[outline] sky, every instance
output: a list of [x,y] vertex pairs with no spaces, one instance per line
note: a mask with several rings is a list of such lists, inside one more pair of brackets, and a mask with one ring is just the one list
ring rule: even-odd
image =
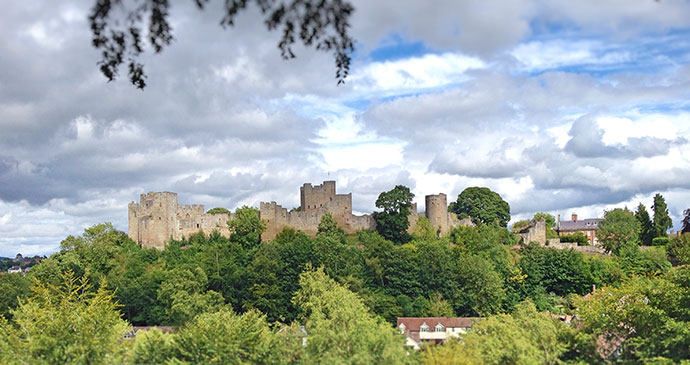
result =
[[344,85],[337,85],[332,54],[296,46],[296,59],[284,61],[277,47],[280,34],[265,29],[260,12],[251,6],[230,29],[220,28],[220,1],[199,12],[192,1],[174,1],[170,13],[175,42],[158,55],[147,52],[142,58],[148,78],[146,90],[136,90],[125,77],[109,83],[98,71],[99,53],[91,45],[87,16],[94,0],[24,1],[0,0],[0,151],[0,256],[49,254],[58,250],[60,241],[98,223],[110,222],[120,230],[127,231],[127,204],[148,191],[177,191],[179,203],[233,209],[245,205],[258,207],[260,201],[276,201],[289,209],[298,206],[300,185],[336,179],[338,193],[353,193],[353,209],[359,213],[373,212],[378,194],[400,184],[410,187],[420,210],[424,209],[424,195],[444,192],[452,202],[468,186],[487,186],[510,204],[513,223],[541,211],[568,218],[575,212],[581,218],[602,217],[606,210],[644,204],[650,211],[654,194],[664,195],[676,230],[681,228],[682,211],[690,207],[690,1],[674,0],[567,0],[355,1],[350,30],[356,41],[350,75]]

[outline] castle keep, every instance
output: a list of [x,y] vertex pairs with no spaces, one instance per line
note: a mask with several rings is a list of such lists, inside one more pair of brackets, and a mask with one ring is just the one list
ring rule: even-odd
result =
[[[165,192],[150,192],[140,195],[140,203],[129,202],[129,237],[144,247],[154,247],[162,250],[170,238],[178,240],[200,231],[211,232],[215,230],[227,237],[230,233],[227,223],[234,218],[234,214],[206,214],[203,205],[178,205],[177,193]],[[376,230],[376,224],[372,215],[352,215],[352,194],[337,194],[335,181],[325,181],[320,185],[304,184],[300,189],[300,209],[290,211],[275,202],[260,202],[260,217],[266,224],[266,230],[261,237],[264,241],[271,240],[286,227],[291,227],[312,236],[316,235],[321,218],[329,212],[345,233],[354,233],[362,229]],[[444,193],[425,196],[426,210],[424,214],[441,235],[447,235],[452,227],[470,224],[468,220],[459,221],[456,215],[447,211],[447,199]],[[409,217],[410,225],[409,231],[412,232],[419,216],[416,203],[413,203]]]

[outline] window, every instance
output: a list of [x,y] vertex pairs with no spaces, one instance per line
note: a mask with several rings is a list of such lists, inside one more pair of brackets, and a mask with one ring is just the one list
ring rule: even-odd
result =
[[444,330],[445,330],[443,325],[439,323],[438,323],[435,328],[435,332],[444,332]]
[[429,332],[429,326],[425,323],[423,323],[420,327],[420,332]]

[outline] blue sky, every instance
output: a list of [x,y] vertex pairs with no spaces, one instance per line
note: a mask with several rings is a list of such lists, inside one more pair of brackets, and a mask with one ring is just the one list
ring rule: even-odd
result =
[[174,3],[171,12],[176,41],[161,54],[144,56],[149,85],[145,91],[134,90],[124,79],[109,83],[97,72],[98,52],[91,47],[86,16],[92,0],[51,2],[0,0],[0,140],[0,255],[47,254],[56,250],[63,238],[106,220],[126,231],[126,204],[148,191],[177,191],[180,203],[233,208],[274,200],[287,207],[299,205],[298,186],[334,178],[340,192],[353,192],[354,208],[361,213],[372,212],[377,195],[401,183],[413,189],[420,210],[424,209],[424,195],[444,192],[452,199],[468,186],[488,186],[510,203],[513,221],[531,217],[536,211],[596,218],[607,209],[644,204],[649,208],[656,192],[665,196],[676,229],[680,228],[681,211],[690,207],[690,1],[679,0],[586,1],[437,1],[432,5],[417,1],[356,1],[350,29],[357,42],[350,75],[345,85],[335,85],[332,55],[297,46],[297,59],[283,61],[276,46],[279,35],[265,31],[259,12],[251,8],[232,29],[222,30],[212,9],[200,13],[191,1]]

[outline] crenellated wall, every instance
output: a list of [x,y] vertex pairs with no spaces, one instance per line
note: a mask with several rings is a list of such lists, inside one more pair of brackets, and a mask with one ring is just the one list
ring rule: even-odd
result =
[[165,192],[150,192],[146,194],[141,194],[139,203],[131,202],[128,206],[129,215],[128,224],[128,235],[133,240],[148,248],[153,247],[162,250],[167,242],[171,239],[179,240],[201,231],[209,233],[215,230],[226,236],[230,234],[227,222],[234,218],[234,214],[218,214],[214,215],[205,213],[204,205],[178,205],[177,193]]
[[[235,214],[206,214],[204,205],[178,205],[177,193],[165,192],[151,192],[140,195],[140,203],[131,202],[128,207],[129,213],[128,236],[145,247],[153,247],[162,249],[171,238],[178,240],[201,231],[208,233],[216,231],[227,237],[231,234],[227,223],[233,219]],[[349,234],[365,229],[376,230],[376,223],[372,215],[352,215],[352,194],[336,194],[336,181],[325,181],[320,185],[304,184],[300,189],[301,206],[299,211],[290,211],[275,202],[260,202],[260,218],[265,221],[267,227],[261,237],[263,241],[272,240],[286,227],[291,227],[312,236],[317,234],[319,224],[323,216],[330,213],[339,226]],[[456,215],[448,212],[446,194],[426,195],[426,216],[434,227],[440,230],[441,235],[447,235],[453,227],[472,224],[469,220],[458,220]],[[408,232],[412,234],[419,215],[416,203],[413,203],[408,218],[410,223]]]

